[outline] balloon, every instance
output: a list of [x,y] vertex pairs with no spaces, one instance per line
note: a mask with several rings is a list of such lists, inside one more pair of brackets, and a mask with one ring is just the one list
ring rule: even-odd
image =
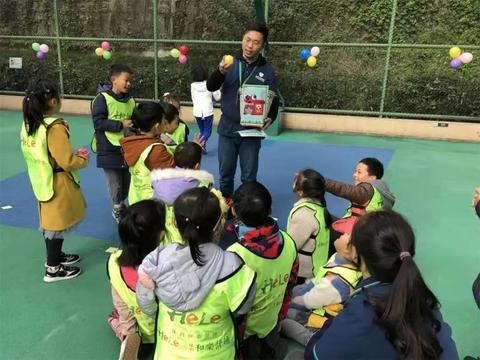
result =
[[179,50],[180,54],[187,55],[189,50],[190,49],[186,46],[188,45],[183,45],[181,46],[180,46]]
[[224,61],[225,65],[229,65],[229,64],[233,63],[234,59],[232,55],[225,55],[224,57]]
[[313,47],[312,47],[310,51],[310,55],[315,57],[319,55],[320,51],[319,47],[315,46]]
[[452,47],[449,51],[449,53],[450,57],[454,59],[459,57],[460,56],[462,52],[460,48],[458,47]]
[[313,56],[309,56],[311,57],[308,57],[307,61],[307,65],[312,68],[316,66],[317,62],[316,58]]
[[180,51],[179,50],[174,48],[175,49],[171,49],[170,54],[172,57],[177,58],[179,57],[180,53]]
[[106,51],[110,51],[111,47],[108,41],[103,41],[101,44],[101,48]]
[[46,55],[47,54],[41,51],[38,51],[36,54],[37,59],[42,60],[45,58]]
[[49,52],[49,48],[48,45],[44,44],[42,44],[41,46],[40,44],[39,50],[44,53],[48,53]]
[[100,47],[99,47],[95,49],[95,52],[96,56],[100,56],[99,57],[103,55],[105,51],[105,50]]
[[450,62],[450,67],[454,69],[459,69],[461,67],[462,63],[460,59],[456,58],[457,59],[452,59]]
[[460,55],[458,59],[464,64],[469,64],[473,59],[473,54],[469,53],[470,52],[465,52]]
[[187,62],[187,56],[183,54],[180,54],[178,58],[179,63],[182,64],[186,64]]
[[106,60],[109,60],[111,58],[112,54],[110,51],[104,51],[102,56],[104,56],[102,57]]
[[310,55],[310,50],[308,49],[302,49],[299,54],[302,59],[307,59]]
[[40,49],[40,44],[36,42],[35,41],[32,45],[32,50],[37,51],[41,50]]

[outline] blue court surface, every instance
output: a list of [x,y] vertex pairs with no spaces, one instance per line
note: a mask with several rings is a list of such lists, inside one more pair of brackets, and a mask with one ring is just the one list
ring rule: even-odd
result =
[[[394,151],[390,149],[327,144],[264,140],[262,144],[258,178],[271,192],[273,199],[273,216],[278,218],[281,226],[285,227],[288,214],[296,199],[291,189],[295,173],[304,168],[311,167],[322,173],[326,177],[351,183],[353,170],[358,161],[365,157],[375,157],[384,163],[386,169]],[[86,219],[74,230],[78,235],[111,240],[118,240],[116,225],[111,215],[111,204],[107,194],[106,185],[102,169],[96,168],[94,156],[92,157],[88,168],[81,171],[81,186],[88,205]],[[0,204],[13,206],[9,211],[0,212],[0,223],[17,227],[30,228],[38,228],[37,208],[35,199],[32,192],[27,173],[23,172],[0,182]],[[213,136],[209,141],[209,153],[202,158],[202,168],[214,174],[217,187],[218,183],[217,136]],[[327,205],[332,214],[341,216],[347,205],[346,201],[327,194]],[[235,186],[240,185],[240,171],[238,167]]]

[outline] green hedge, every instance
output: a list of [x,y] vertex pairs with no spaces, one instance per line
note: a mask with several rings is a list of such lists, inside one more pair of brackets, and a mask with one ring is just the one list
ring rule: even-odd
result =
[[[301,47],[270,46],[268,55],[279,77],[280,87],[288,106],[348,110],[378,111],[380,107],[386,48],[321,48],[317,68],[309,69],[298,55]],[[384,110],[390,112],[480,116],[480,51],[471,50],[475,57],[472,63],[456,71],[449,68],[448,49],[402,49],[392,49]],[[392,0],[339,0],[334,2],[317,0],[270,0],[269,21],[272,41],[347,42],[387,42],[392,6]],[[396,43],[462,44],[480,45],[480,0],[399,0],[393,37]],[[125,62],[135,69],[135,96],[149,98],[154,97],[153,45],[149,44],[112,42],[114,54],[110,63],[92,55],[97,43],[62,41],[63,74],[65,94],[94,95],[99,81],[105,80],[109,65],[114,62]],[[141,0],[134,6],[130,2],[125,9],[117,7],[108,15],[108,1],[98,0],[98,12],[89,11],[96,7],[90,0],[80,3],[68,0],[60,2],[61,30],[65,35],[80,36],[116,35],[121,36],[149,36],[151,22],[151,1]],[[252,17],[252,1],[218,1],[208,0],[194,4],[185,0],[177,2],[173,31],[176,38],[239,40],[243,24]],[[43,62],[37,60],[27,41],[2,41],[0,43],[0,90],[24,90],[31,78],[41,76],[58,79],[57,56],[54,42],[49,42],[51,51]],[[223,54],[236,52],[235,46],[189,44],[191,50],[188,65],[180,65],[168,56],[158,58],[158,73],[159,93],[176,90],[184,100],[190,100],[191,68],[200,62],[213,69]],[[28,31],[21,27],[16,33],[28,33],[37,27],[51,34],[50,22],[40,21],[35,16],[27,18]],[[24,65],[22,70],[7,69],[9,56],[23,56]],[[39,0],[38,11],[43,16],[51,10],[48,2]],[[0,2],[22,19],[22,9],[13,9],[6,0]],[[166,54],[180,43],[162,44],[161,50]],[[74,15],[86,26],[77,29]],[[3,33],[9,20],[1,16]],[[139,26],[129,30],[136,18]]]

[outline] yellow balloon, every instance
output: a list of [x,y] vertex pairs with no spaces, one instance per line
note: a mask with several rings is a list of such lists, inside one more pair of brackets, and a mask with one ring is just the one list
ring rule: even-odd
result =
[[103,55],[104,51],[105,50],[100,47],[99,47],[95,49],[95,54],[100,57],[101,56]]
[[317,61],[316,57],[312,56],[308,57],[307,61],[307,65],[312,68],[316,66],[317,62]]
[[452,47],[449,51],[449,53],[450,57],[454,59],[459,57],[460,56],[462,52],[460,48],[458,47]]

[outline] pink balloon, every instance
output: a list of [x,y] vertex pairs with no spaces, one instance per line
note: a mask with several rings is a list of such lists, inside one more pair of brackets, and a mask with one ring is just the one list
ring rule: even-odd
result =
[[180,54],[178,60],[180,64],[186,64],[187,62],[187,56],[182,54]]
[[108,51],[112,48],[111,47],[108,41],[103,41],[101,44],[101,48],[104,50]]
[[472,54],[468,52],[464,52],[466,53],[462,53],[459,57],[459,60],[464,64],[469,64],[473,59],[473,54]]
[[315,57],[319,55],[320,51],[319,47],[315,46],[311,48],[310,55]]

